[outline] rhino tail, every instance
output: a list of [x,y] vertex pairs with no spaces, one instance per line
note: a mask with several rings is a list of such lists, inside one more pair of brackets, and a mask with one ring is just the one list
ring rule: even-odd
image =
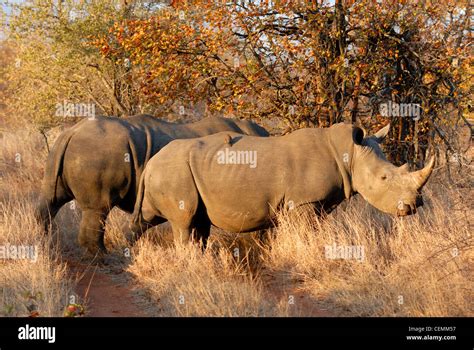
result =
[[[146,141],[147,145],[145,158],[143,164],[143,170],[140,176],[134,209],[132,216],[132,225],[140,224],[142,211],[142,205],[144,197],[144,179],[146,171],[146,166],[149,161],[153,155],[154,146],[153,141],[153,137],[149,128],[145,128],[146,137]],[[131,141],[130,146],[133,153],[134,159],[134,165],[137,172],[140,167],[138,161],[138,156],[134,145]]]
[[132,224],[135,225],[139,224],[140,222],[142,210],[142,206],[144,197],[144,182],[146,170],[146,168],[142,173],[140,177],[138,189],[137,196],[134,208],[134,211],[132,215]]

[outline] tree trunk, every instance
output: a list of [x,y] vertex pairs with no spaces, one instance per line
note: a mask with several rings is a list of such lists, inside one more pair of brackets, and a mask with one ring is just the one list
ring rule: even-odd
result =
[[356,69],[356,75],[354,84],[353,103],[353,107],[351,113],[351,123],[353,124],[356,122],[357,118],[358,111],[359,105],[360,83],[361,79],[361,69],[359,65]]

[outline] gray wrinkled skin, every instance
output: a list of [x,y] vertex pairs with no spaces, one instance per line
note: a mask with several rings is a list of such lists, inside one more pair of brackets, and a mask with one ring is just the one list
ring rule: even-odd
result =
[[[320,211],[328,211],[355,193],[359,193],[371,204],[384,212],[401,216],[412,214],[421,203],[420,190],[427,180],[433,168],[433,159],[420,171],[409,173],[406,166],[396,167],[387,161],[378,145],[388,133],[389,125],[373,136],[365,137],[361,129],[345,124],[336,124],[329,128],[321,129],[302,129],[281,137],[260,138],[225,132],[197,139],[173,141],[149,161],[141,178],[133,220],[133,230],[138,235],[143,224],[157,220],[170,220],[176,242],[186,243],[193,232],[194,238],[206,242],[211,224],[230,232],[247,232],[270,227],[275,210],[285,207],[290,209],[309,205]],[[222,164],[222,155],[234,151],[253,151],[257,161],[245,163],[245,158],[238,164],[229,155],[227,164]]]
[[187,124],[179,124],[163,121],[148,115],[139,115],[121,119],[113,117],[97,117],[91,120],[85,119],[61,134],[50,152],[45,169],[37,215],[39,219],[46,229],[60,208],[74,198],[82,210],[82,217],[78,242],[92,253],[105,252],[104,239],[104,222],[110,210],[116,206],[127,212],[133,212],[140,175],[149,159],[172,140],[182,138],[193,138],[224,131],[230,131],[249,135],[268,136],[267,131],[253,122],[214,117]]

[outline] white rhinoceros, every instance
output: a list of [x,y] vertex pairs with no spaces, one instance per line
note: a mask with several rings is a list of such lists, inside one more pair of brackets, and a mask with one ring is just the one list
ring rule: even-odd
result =
[[275,210],[286,206],[290,209],[309,204],[320,210],[329,210],[354,194],[359,193],[371,204],[380,210],[392,214],[402,216],[415,213],[416,207],[422,205],[420,191],[433,170],[434,158],[421,170],[409,173],[407,166],[396,167],[386,160],[378,145],[389,132],[389,125],[372,136],[365,138],[362,129],[343,123],[321,129],[307,128],[279,137],[261,138],[225,132],[190,140],[177,140],[170,143],[149,161],[142,175],[131,229],[139,236],[145,223],[170,221],[176,241],[187,241],[194,229],[197,238],[206,241],[212,224],[230,232],[250,232],[271,226]]

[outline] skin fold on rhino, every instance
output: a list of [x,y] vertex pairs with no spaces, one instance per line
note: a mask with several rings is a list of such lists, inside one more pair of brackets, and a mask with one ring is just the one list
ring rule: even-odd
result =
[[143,223],[168,220],[172,226],[175,242],[184,244],[191,237],[202,241],[205,246],[212,225],[231,232],[248,232],[271,227],[276,209],[311,206],[319,212],[328,211],[357,192],[371,204],[383,212],[401,216],[413,214],[422,203],[420,192],[433,170],[434,158],[421,170],[410,173],[407,166],[396,167],[386,160],[379,146],[389,130],[389,125],[372,136],[366,138],[362,129],[343,123],[322,129],[302,129],[281,137],[259,138],[226,132],[191,140],[177,140],[170,143],[149,161],[140,180],[139,192],[132,221],[132,230],[139,236]]
[[35,214],[47,231],[51,221],[64,204],[75,199],[82,211],[82,216],[78,240],[80,244],[92,253],[105,252],[104,239],[104,227],[107,216],[114,205],[131,214],[134,208],[140,175],[149,159],[174,139],[200,137],[223,131],[228,131],[257,136],[269,136],[268,132],[253,122],[216,117],[205,118],[197,122],[182,124],[167,122],[148,115],[138,115],[125,118],[105,117],[97,117],[83,120],[61,134],[55,143],[47,159],[39,203]]

